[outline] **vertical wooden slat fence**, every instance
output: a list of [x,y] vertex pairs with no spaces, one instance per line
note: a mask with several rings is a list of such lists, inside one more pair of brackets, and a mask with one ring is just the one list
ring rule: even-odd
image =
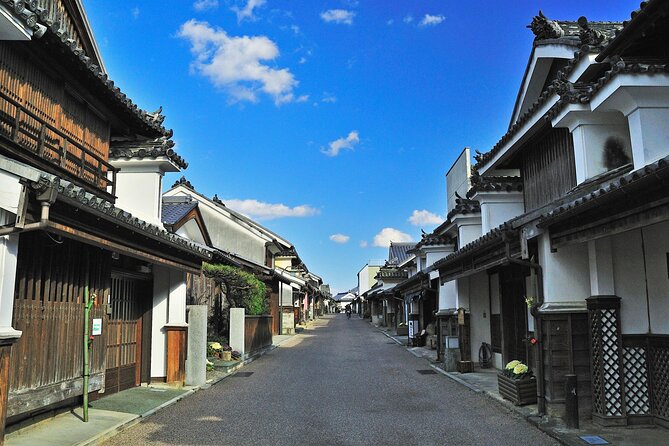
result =
[[273,317],[268,315],[254,316],[247,315],[245,318],[245,339],[244,343],[245,347],[245,353],[249,354],[272,345],[272,321]]
[[[105,299],[109,292],[110,258],[102,250],[65,239],[59,242],[42,233],[26,233],[20,238],[13,320],[13,326],[24,333],[12,349],[8,416],[39,408],[81,393],[81,381],[83,370],[83,348],[82,344],[84,311],[83,293],[87,278],[91,294],[96,294],[96,299],[92,309],[92,318],[106,318]],[[104,370],[106,338],[96,335],[91,350],[91,360],[92,388],[100,388],[102,374]]]

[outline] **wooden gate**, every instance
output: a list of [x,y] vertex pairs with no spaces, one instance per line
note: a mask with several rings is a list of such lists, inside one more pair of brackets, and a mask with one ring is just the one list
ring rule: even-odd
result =
[[[147,292],[149,282],[145,280],[115,273],[112,276],[109,304],[111,312],[107,326],[106,372],[105,383],[105,394],[112,394],[139,385],[142,379],[143,320],[145,301],[150,301],[150,296]],[[150,333],[150,325],[146,331]]]

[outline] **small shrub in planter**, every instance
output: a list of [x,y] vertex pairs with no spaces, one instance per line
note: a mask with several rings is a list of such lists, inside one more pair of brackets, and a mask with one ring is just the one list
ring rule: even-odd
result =
[[232,359],[237,360],[241,359],[241,354],[237,351],[232,351],[231,354]]
[[536,380],[528,366],[517,360],[515,360],[508,363],[502,372],[498,374],[498,388],[501,396],[517,405],[523,405],[536,403]]
[[208,343],[207,352],[207,356],[212,357],[216,357],[221,358],[222,356],[223,346],[218,342],[210,342]]

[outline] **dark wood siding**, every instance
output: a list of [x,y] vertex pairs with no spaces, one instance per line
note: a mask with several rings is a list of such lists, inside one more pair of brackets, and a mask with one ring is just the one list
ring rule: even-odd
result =
[[542,317],[543,336],[542,341],[544,365],[544,383],[547,402],[552,403],[561,403],[565,401],[564,387],[566,374],[572,373],[577,375],[577,388],[579,400],[579,412],[583,415],[589,414],[592,406],[592,397],[590,367],[589,332],[587,313],[565,313],[563,314],[546,315]]
[[95,108],[66,88],[63,80],[49,73],[46,67],[23,47],[9,42],[0,42],[0,135],[34,156],[60,167],[75,177],[104,190],[110,185],[107,179],[110,131],[110,124]]
[[521,173],[524,183],[524,195],[526,212],[540,207],[562,196],[576,185],[576,177],[572,136],[567,129],[549,129],[538,138],[527,145],[521,156]]
[[[24,333],[12,349],[10,377],[9,416],[38,409],[81,394],[83,351],[82,345],[84,312],[84,288],[87,282],[91,295],[95,294],[96,298],[91,317],[103,319],[103,328],[106,324],[106,298],[109,294],[111,259],[103,250],[66,239],[56,240],[43,233],[26,233],[20,237],[13,319],[13,326]],[[103,335],[95,337],[91,350],[91,361],[92,389],[100,388],[104,370],[106,338],[104,328]]]

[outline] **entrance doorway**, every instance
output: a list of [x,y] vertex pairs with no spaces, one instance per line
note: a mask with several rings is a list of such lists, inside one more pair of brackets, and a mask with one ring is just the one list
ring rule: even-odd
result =
[[503,362],[506,363],[512,360],[518,360],[527,364],[528,359],[526,338],[527,336],[527,306],[525,302],[525,277],[524,268],[514,265],[500,269],[501,312],[502,344],[502,350]]
[[107,326],[106,372],[105,379],[105,394],[112,394],[138,385],[142,382],[148,382],[150,378],[150,352],[151,318],[152,282],[143,277],[139,278],[120,273],[114,273],[112,277],[109,301],[110,314]]

